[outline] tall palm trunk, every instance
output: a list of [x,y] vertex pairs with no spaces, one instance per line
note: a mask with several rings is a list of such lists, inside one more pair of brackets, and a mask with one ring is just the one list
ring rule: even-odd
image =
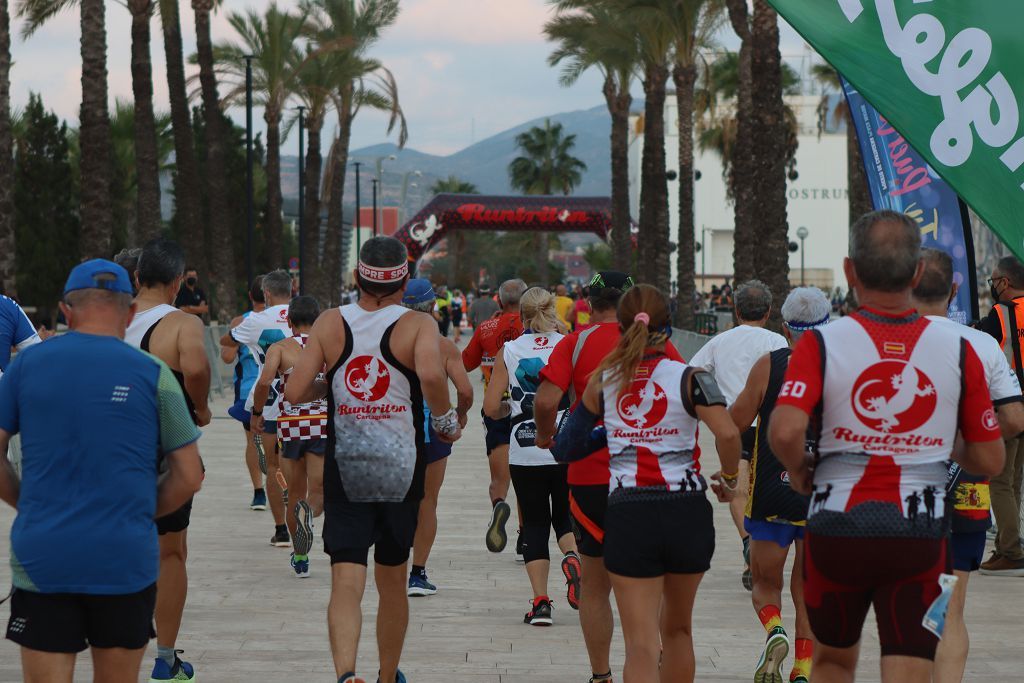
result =
[[317,292],[316,282],[319,278],[320,260],[321,226],[320,211],[321,211],[320,188],[323,161],[320,148],[323,118],[310,117],[306,122],[308,137],[308,143],[305,159],[305,198],[304,209],[305,237],[302,252],[299,256],[304,276],[310,284],[308,288],[311,294]]
[[153,87],[150,51],[150,22],[154,6],[152,0],[129,0],[128,6],[132,16],[131,70],[135,111],[134,116],[134,140],[137,192],[137,227],[141,241],[146,241],[159,235],[161,227],[159,174],[159,165],[155,118],[153,108]]
[[347,254],[343,256],[341,252],[341,239],[344,228],[343,213],[344,191],[353,116],[353,86],[349,82],[342,89],[340,106],[338,112],[338,137],[332,146],[327,231],[324,251],[323,278],[324,291],[322,295],[332,306],[340,302],[342,269],[347,267]]
[[0,0],[0,283],[8,295],[16,297],[16,251],[13,195],[14,181],[13,134],[10,112],[10,78],[11,56],[10,14],[7,0]]
[[189,262],[205,274],[211,274],[208,262],[202,215],[200,180],[186,86],[178,0],[158,0],[163,33],[172,126],[174,139],[176,172],[175,187],[175,211],[180,230],[180,241],[185,249]]
[[734,283],[741,283],[755,276],[754,256],[756,241],[755,227],[757,223],[757,189],[754,185],[754,157],[753,153],[754,135],[751,58],[752,46],[747,0],[726,0],[731,23],[741,42],[738,58],[738,81],[736,99],[736,134],[731,153],[729,178],[734,202],[734,254]]
[[628,168],[629,170],[629,114],[632,98],[628,91],[620,92],[617,80],[609,75],[604,82],[604,94],[612,122],[610,138],[612,180],[611,194],[612,198],[612,246],[614,267],[621,272],[630,272],[632,268],[633,244],[632,245]]
[[80,251],[83,257],[110,258],[113,222],[112,215],[110,150],[111,146],[107,80],[106,53],[105,0],[80,0],[81,21],[82,99],[80,113],[80,176],[83,180],[80,191],[80,214],[81,218]]
[[645,110],[638,245],[638,278],[667,292],[670,286],[670,266],[668,248],[668,191],[666,174],[665,123],[664,109],[666,98],[666,87],[669,71],[665,63],[648,63],[644,75]]
[[[789,271],[786,158],[789,133],[782,93],[782,63],[779,45],[778,16],[765,0],[755,0],[752,33],[751,67],[757,78],[753,80],[752,100],[755,114],[754,153],[755,164],[754,185],[756,189],[759,219],[756,225],[755,273],[769,285],[778,301],[785,297],[789,289]],[[772,315],[777,326],[780,320],[777,305]]]
[[209,202],[210,248],[210,272],[214,285],[215,317],[222,322],[230,320],[236,312],[236,280],[234,252],[227,201],[225,152],[226,130],[227,123],[221,111],[216,82],[210,27],[211,0],[193,0],[197,41],[197,49],[206,134],[206,179]]
[[280,112],[266,109],[264,115],[267,126],[266,169],[266,211],[264,227],[264,235],[267,243],[268,255],[271,269],[283,267],[282,240],[283,229],[280,156]]
[[676,325],[683,329],[695,329],[693,300],[696,289],[695,280],[694,238],[695,234],[694,185],[694,132],[693,128],[694,90],[696,79],[696,65],[676,64],[673,70],[673,82],[675,86],[678,115],[679,181],[679,214],[677,242],[677,290]]

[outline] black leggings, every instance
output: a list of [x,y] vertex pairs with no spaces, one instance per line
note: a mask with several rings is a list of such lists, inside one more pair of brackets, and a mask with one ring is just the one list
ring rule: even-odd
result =
[[569,490],[567,480],[568,465],[525,466],[509,465],[510,473],[522,518],[523,555],[526,562],[549,559],[549,529],[553,528],[557,539],[572,531],[569,510]]

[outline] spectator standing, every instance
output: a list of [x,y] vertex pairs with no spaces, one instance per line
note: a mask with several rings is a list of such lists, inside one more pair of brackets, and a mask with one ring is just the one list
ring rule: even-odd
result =
[[205,291],[198,286],[198,274],[196,268],[186,268],[184,280],[175,300],[174,306],[185,312],[202,317],[208,314],[209,310],[207,297]]
[[469,309],[469,323],[475,329],[479,327],[483,322],[493,317],[499,310],[499,305],[490,289],[485,286],[480,289],[479,294],[475,299]]

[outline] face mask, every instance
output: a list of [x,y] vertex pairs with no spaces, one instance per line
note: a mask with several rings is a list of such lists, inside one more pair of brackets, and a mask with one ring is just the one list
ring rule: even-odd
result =
[[193,277],[190,277],[186,279],[186,284],[190,287],[194,287],[197,283],[197,278]]

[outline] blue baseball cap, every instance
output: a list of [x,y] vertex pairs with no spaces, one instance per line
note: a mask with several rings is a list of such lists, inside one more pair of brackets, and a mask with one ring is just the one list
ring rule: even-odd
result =
[[64,295],[74,291],[89,289],[102,289],[131,295],[133,292],[129,275],[123,267],[111,261],[103,259],[93,259],[80,264],[72,269],[64,288]]
[[435,294],[432,286],[428,279],[420,278],[416,278],[408,281],[402,303],[409,306],[421,304],[435,299]]

